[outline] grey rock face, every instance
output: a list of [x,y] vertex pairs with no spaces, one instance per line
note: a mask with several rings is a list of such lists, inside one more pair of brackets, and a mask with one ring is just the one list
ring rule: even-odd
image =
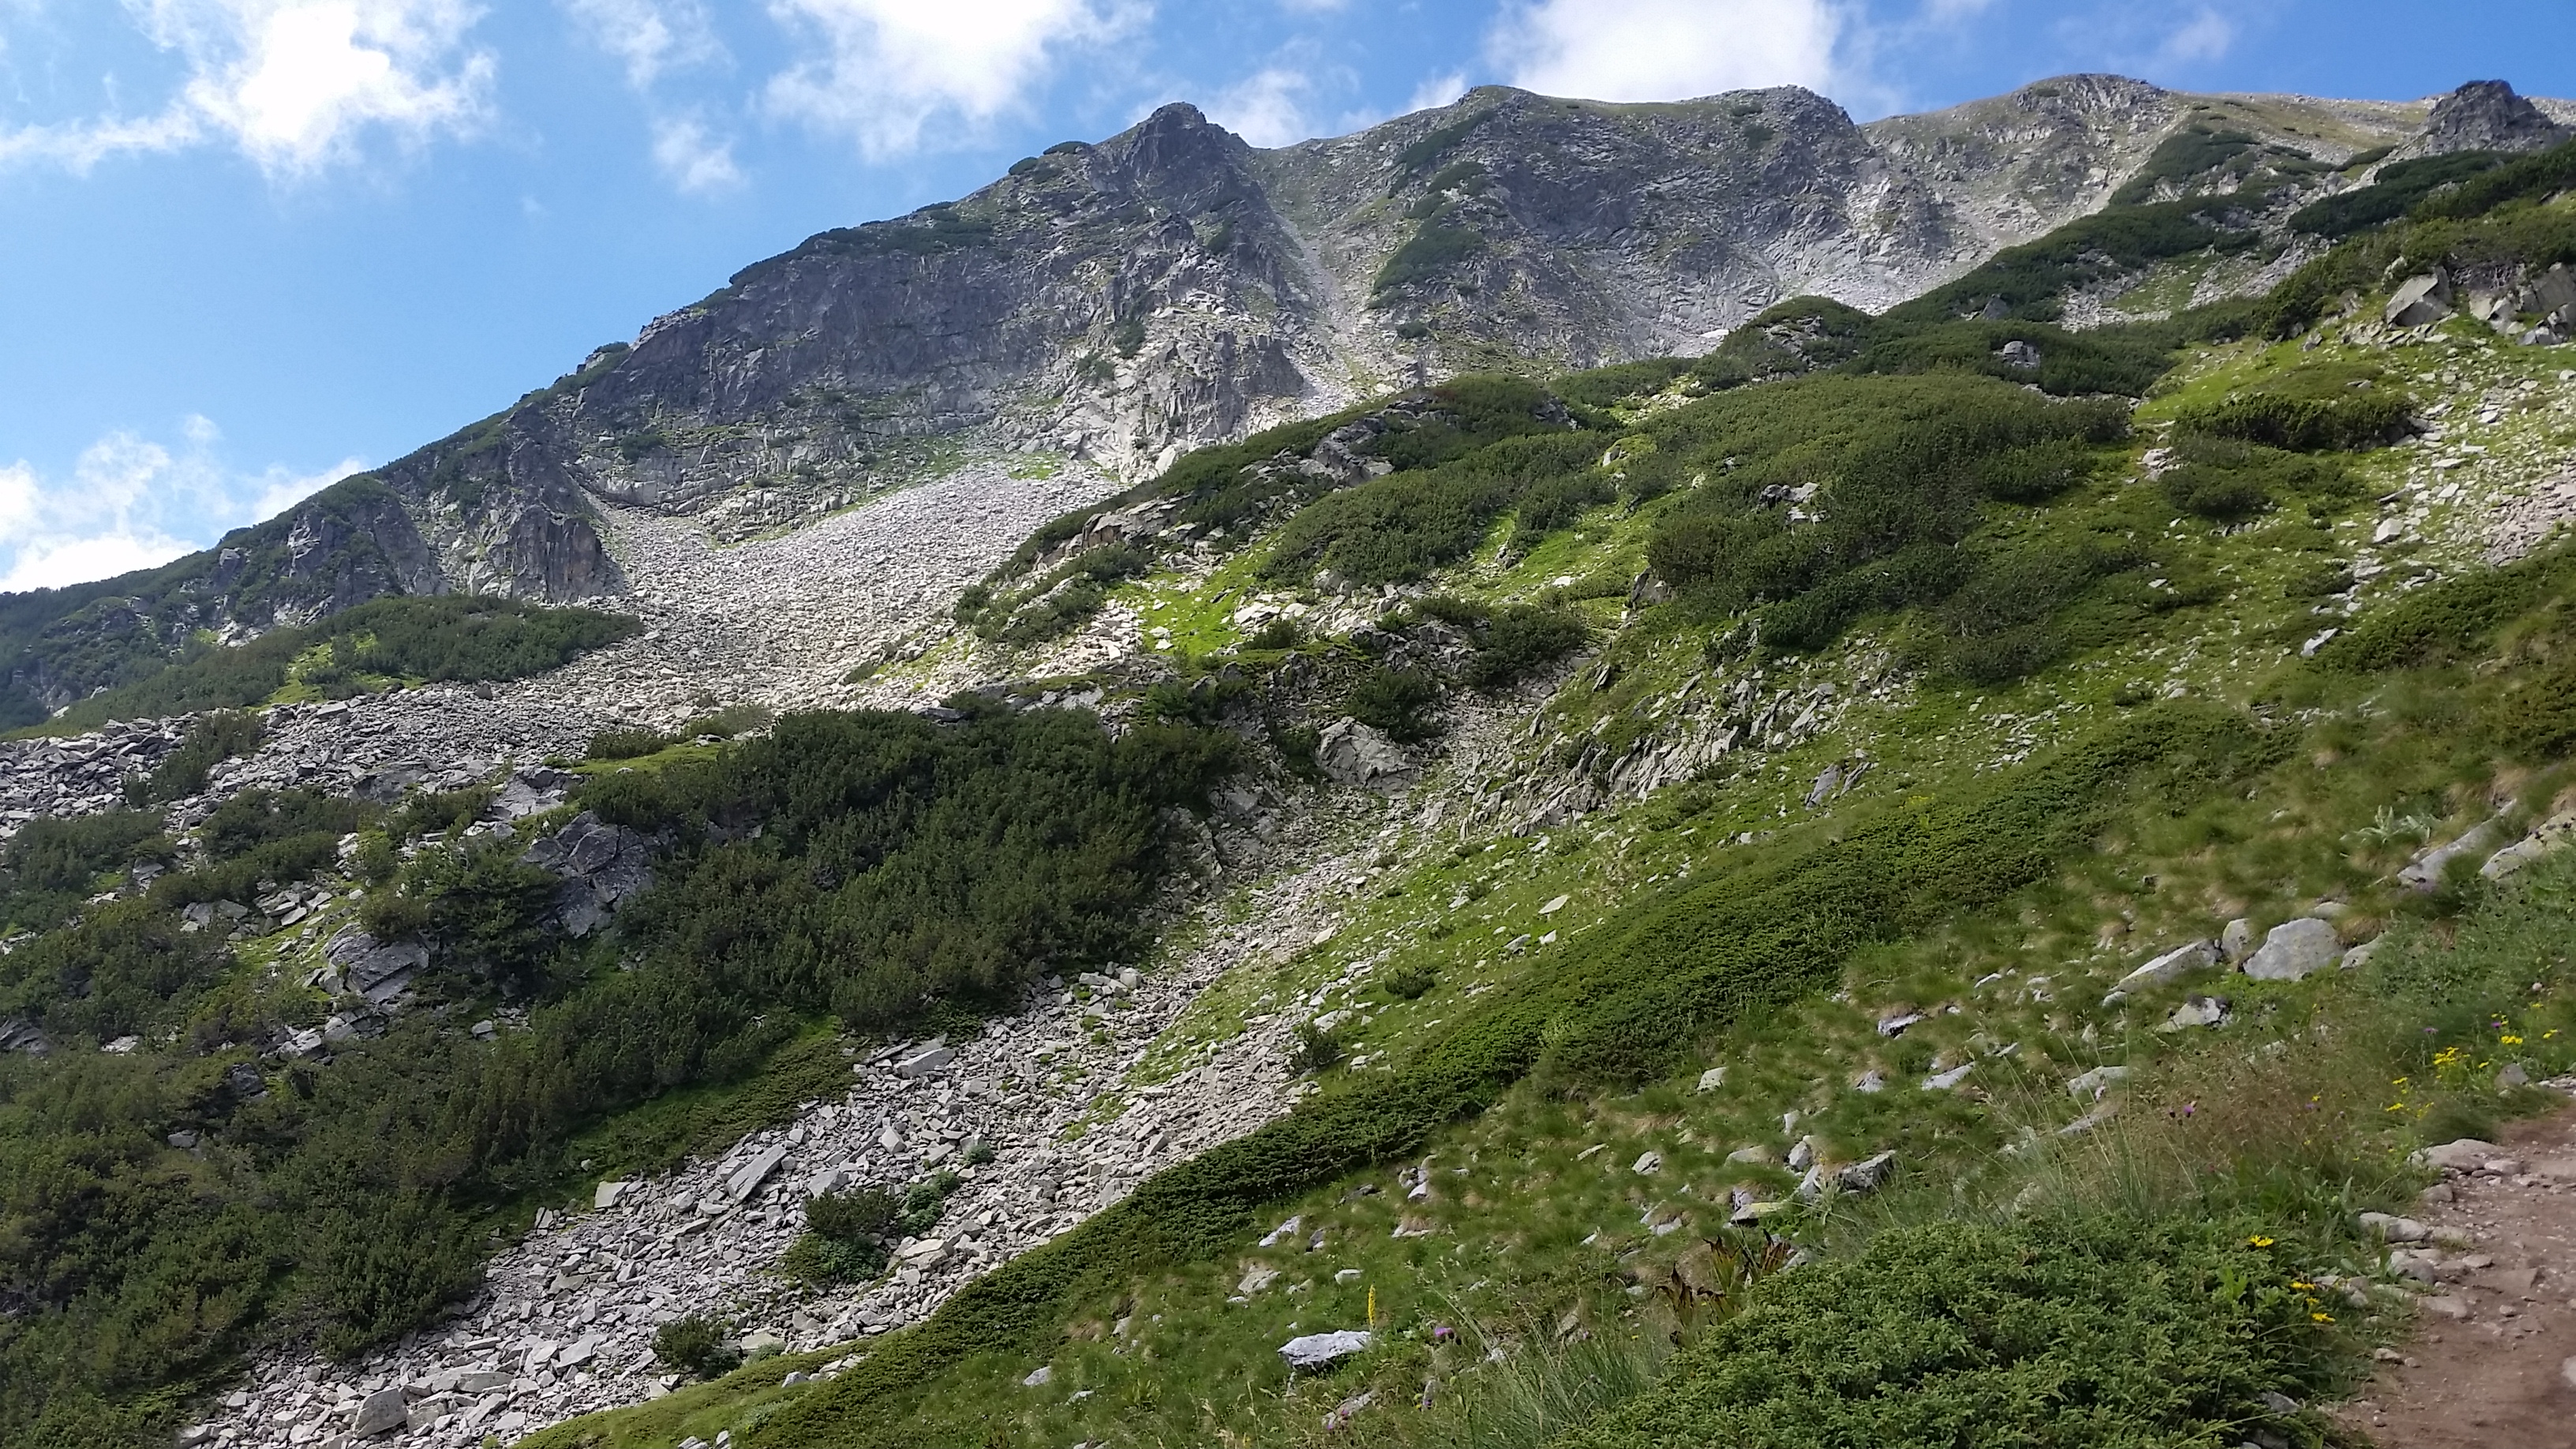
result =
[[584,811],[556,834],[537,840],[521,859],[563,879],[553,911],[568,935],[586,936],[604,924],[619,905],[646,889],[652,881],[652,839],[638,831],[602,822],[594,812]]
[[2429,895],[2439,889],[2452,860],[2493,850],[2501,840],[2501,831],[2491,820],[2481,822],[2451,842],[2425,850],[2397,873],[2396,882],[2410,890]]
[[2126,992],[2134,992],[2150,986],[2168,983],[2197,970],[2205,969],[2217,963],[2222,954],[2218,943],[2204,939],[2164,952],[2121,978],[2115,989]]
[[2297,981],[2338,961],[2344,950],[2332,922],[2306,916],[2286,922],[2267,933],[2263,943],[2243,965],[2245,974],[2256,979]]
[[2452,316],[2451,302],[2453,294],[2450,278],[2442,268],[2437,267],[2430,273],[2410,278],[2399,286],[2386,306],[2384,316],[2388,325],[2409,327],[2430,325]]
[[2467,83],[2435,104],[2423,134],[2400,147],[2393,160],[2475,150],[2518,152],[2542,149],[2568,139],[2571,131],[2554,123],[2529,100],[2518,95],[2508,83],[2497,79]]
[[340,969],[347,986],[378,1007],[387,1004],[408,987],[413,974],[429,965],[430,954],[426,946],[416,942],[381,943],[363,931],[351,927],[334,936],[324,947],[324,958]]
[[1375,728],[1346,718],[1323,728],[1315,757],[1324,774],[1339,783],[1379,790],[1399,789],[1418,776],[1420,767],[1408,752]]
[[407,1427],[409,1422],[408,1409],[400,1387],[387,1387],[369,1395],[361,1404],[350,1432],[353,1438],[364,1439]]
[[1308,1370],[1324,1368],[1344,1358],[1363,1353],[1370,1347],[1373,1335],[1365,1330],[1341,1330],[1298,1336],[1283,1344],[1277,1352],[1292,1370]]

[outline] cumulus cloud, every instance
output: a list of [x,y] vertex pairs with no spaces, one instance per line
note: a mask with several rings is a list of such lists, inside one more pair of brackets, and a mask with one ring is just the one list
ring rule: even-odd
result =
[[639,90],[649,89],[664,74],[722,59],[725,54],[702,0],[564,0],[565,6],[595,45],[624,63],[630,85]]
[[1830,92],[1836,78],[1835,50],[1845,31],[1844,13],[1830,0],[1536,0],[1507,13],[1488,39],[1488,59],[1517,86],[1547,94],[1613,101],[1671,100],[1737,89],[1796,84]]
[[479,11],[463,0],[124,0],[127,13],[152,44],[183,59],[188,79],[158,111],[141,116],[111,115],[0,131],[0,161],[47,161],[81,171],[115,155],[176,150],[210,142],[230,143],[272,175],[302,174],[351,156],[362,134],[387,130],[410,142],[471,128],[484,114],[495,66],[491,54],[465,44]]
[[1270,66],[1222,92],[1206,107],[1209,118],[1259,147],[1282,147],[1317,134],[1305,105],[1315,86],[1305,71]]
[[936,118],[952,117],[974,127],[1023,105],[1066,49],[1107,41],[1144,17],[1146,8],[1109,0],[864,0],[770,0],[769,11],[803,46],[803,58],[771,80],[765,96],[774,113],[854,141],[873,159],[920,150],[925,131]]
[[1406,112],[1411,112],[1448,106],[1461,99],[1468,88],[1464,72],[1453,71],[1427,78],[1418,85],[1406,105]]
[[2209,3],[2140,3],[2136,0],[2119,0],[2060,17],[2052,32],[2072,64],[2170,80],[2180,71],[2224,58],[2233,51],[2249,24],[2260,28],[2271,18],[2259,13],[2231,12]]
[[2158,51],[2158,59],[2168,66],[2219,60],[2231,49],[2237,34],[2235,23],[2210,6],[2203,5],[2183,20],[2164,40]]
[[0,576],[0,593],[63,586],[161,564],[213,541],[228,529],[272,516],[338,478],[363,468],[355,458],[320,473],[302,476],[279,466],[246,475],[226,468],[216,454],[221,435],[210,420],[193,416],[183,422],[175,449],[125,429],[110,433],[83,451],[67,479],[48,480],[24,460],[0,467]]
[[740,185],[744,179],[735,162],[730,141],[717,139],[695,118],[665,119],[655,123],[653,153],[656,163],[676,187],[687,192],[718,192]]

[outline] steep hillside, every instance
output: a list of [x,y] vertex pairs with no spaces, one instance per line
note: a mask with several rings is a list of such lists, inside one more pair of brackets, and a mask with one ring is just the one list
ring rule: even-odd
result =
[[[828,355],[846,322],[783,330],[875,269],[992,267],[1038,234],[1018,211],[916,217],[905,241],[822,240],[483,429],[471,453],[411,459],[342,499],[562,468],[633,618],[496,600],[392,599],[132,676],[45,735],[0,747],[0,1437],[15,1443],[351,1444],[1394,1444],[2005,1443],[2078,1421],[2088,1437],[2350,1439],[2315,1406],[2352,1386],[2452,1263],[2386,1221],[2437,1173],[2407,1153],[2563,1102],[2568,861],[2576,486],[2576,147],[2484,88],[2386,123],[2429,155],[2319,161],[2371,108],[2218,98],[2116,126],[2106,113],[2171,102],[2121,82],[2032,89],[2029,148],[1994,102],[1932,129],[2022,170],[1923,205],[2038,204],[2088,147],[2129,155],[2098,204],[1872,313],[1825,296],[1746,303],[1722,337],[1571,373],[1543,336],[1508,368],[1340,393],[1134,481],[988,433],[930,481],[715,547],[703,460],[799,445],[757,421],[809,405],[746,339]],[[1615,132],[1709,186],[1750,127],[1806,116],[1819,172],[1881,144],[1788,94],[1616,109],[1481,92],[1431,125],[1390,122],[1380,181],[1432,167],[1375,244],[1365,170],[1335,222],[1265,169],[1366,160],[1253,153],[1179,112],[984,194],[1067,187],[1068,208],[1229,206],[1279,259],[1382,243],[1370,285],[1436,226],[1478,229],[1380,290],[1434,330],[1500,261],[1625,289],[1623,231],[1578,236],[1579,149]],[[1829,194],[1782,174],[1771,256],[1846,257]],[[1008,392],[957,365],[910,394],[954,421]],[[706,426],[661,416],[628,448],[608,408],[686,394]]]
[[[2533,140],[2548,123],[2496,100],[2434,123],[2418,106],[2182,95],[2111,77],[2069,77],[1951,111],[1857,126],[1832,102],[1795,88],[1644,107],[1557,100],[1497,87],[1339,139],[1259,152],[1179,104],[1098,145],[1067,141],[958,202],[810,238],[487,419],[165,570],[17,601],[1,638],[21,719],[115,681],[96,661],[174,652],[200,628],[228,636],[394,592],[496,592],[554,604],[618,597],[642,587],[603,539],[621,513],[688,517],[719,542],[770,535],[969,463],[1125,483],[1165,468],[1184,450],[1344,406],[1394,386],[1478,370],[1580,367],[1705,350],[1728,329],[1784,297],[1812,293],[1879,310],[2143,186],[2158,199],[2261,184],[2288,209],[2368,177],[2336,170],[2402,142],[2432,152]],[[2257,169],[2209,136],[2261,138]]]

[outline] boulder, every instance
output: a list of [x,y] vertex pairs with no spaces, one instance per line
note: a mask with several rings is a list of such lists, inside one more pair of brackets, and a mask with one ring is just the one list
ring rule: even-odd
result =
[[2040,350],[2027,341],[2016,340],[2005,343],[1995,355],[2005,366],[2021,370],[2035,370],[2040,367],[2043,359]]
[[2112,1087],[2124,1082],[2129,1075],[2129,1067],[2117,1065],[2107,1065],[2093,1068],[2071,1079],[2068,1084],[2070,1094],[2081,1100],[2098,1100]]
[[1725,1080],[1726,1070],[1725,1066],[1717,1066],[1708,1069],[1701,1074],[1698,1080],[1696,1090],[1702,1093],[1713,1091],[1721,1088]]
[[1366,1352],[1371,1346],[1373,1335],[1366,1330],[1340,1330],[1294,1337],[1280,1347],[1277,1352],[1291,1370],[1317,1370],[1326,1368],[1344,1359]]
[[2424,894],[2431,894],[2440,888],[2449,864],[2453,859],[2494,849],[2502,833],[2493,820],[2480,823],[2452,841],[2423,851],[2397,873],[2396,880],[2402,887]]
[[756,1330],[742,1336],[738,1342],[739,1349],[747,1359],[756,1359],[783,1352],[787,1344],[782,1336],[771,1330]]
[[2255,931],[2250,919],[2238,918],[2226,923],[2219,941],[2220,953],[2223,959],[2231,964],[2243,961],[2254,949]]
[[382,943],[354,926],[336,933],[324,947],[324,958],[340,970],[348,987],[366,998],[373,1005],[385,1005],[407,990],[414,974],[428,966],[431,952],[419,942]]
[[1844,1193],[1863,1194],[1876,1191],[1892,1176],[1895,1169],[1896,1154],[1890,1150],[1856,1163],[1843,1167],[1836,1176],[1837,1185]]
[[400,1387],[387,1387],[368,1395],[361,1404],[350,1431],[354,1438],[366,1438],[409,1427],[409,1410]]
[[2226,998],[2195,994],[2171,1012],[2159,1031],[2170,1032],[2199,1027],[2217,1027],[2225,1024],[2229,1018],[2230,1004]]
[[728,1195],[737,1203],[748,1198],[784,1160],[788,1153],[788,1147],[782,1143],[766,1148],[729,1178],[726,1186]]
[[2436,324],[2452,315],[2450,304],[2453,294],[2450,277],[2444,269],[2436,267],[2432,272],[2412,277],[2399,285],[2384,310],[2384,320],[2391,326],[2414,327]]
[[2332,923],[2315,917],[2301,917],[2274,927],[2265,937],[2262,946],[2242,965],[2243,972],[2254,979],[2295,981],[2335,963],[2342,954],[2343,946]]
[[2134,992],[2150,986],[2170,983],[2191,972],[2211,967],[2219,961],[2222,950],[2217,942],[2203,938],[2164,952],[2121,978],[2114,988],[2123,992]]
[[538,838],[521,857],[523,862],[547,871],[562,880],[551,915],[567,934],[580,937],[597,930],[617,908],[652,884],[653,839],[637,830],[605,823],[593,812],[585,810],[554,835]]
[[2364,1232],[2374,1234],[2382,1241],[2392,1244],[2412,1244],[2429,1240],[2432,1230],[2420,1221],[2378,1212],[2364,1212],[2358,1215],[2358,1224]]
[[2576,272],[2571,272],[2564,263],[2558,263],[2532,281],[2525,296],[2522,310],[2552,315],[2568,309],[2576,309]]
[[1660,1171],[1663,1160],[1659,1152],[1650,1150],[1641,1154],[1632,1165],[1632,1173],[1639,1175],[1650,1175]]
[[918,1078],[926,1076],[954,1060],[955,1051],[943,1043],[935,1041],[922,1049],[898,1062],[894,1069],[897,1075],[906,1078]]
[[2562,847],[2576,836],[2576,809],[2557,814],[2542,822],[2523,837],[2497,851],[2481,866],[2480,875],[2488,880],[2500,880],[2510,876],[2529,864]]
[[1408,752],[1381,731],[1348,718],[1333,721],[1322,730],[1316,750],[1317,765],[1327,777],[1341,784],[1388,792],[1403,789],[1419,776],[1420,766]]
[[2452,1142],[2422,1149],[2410,1154],[2409,1161],[2415,1165],[2465,1172],[2473,1171],[2498,1155],[2500,1150],[2495,1144],[2477,1139],[2457,1139]]
[[1278,1269],[1264,1263],[1254,1263],[1247,1268],[1236,1286],[1236,1293],[1247,1296],[1257,1294],[1275,1282],[1281,1276]]
[[1033,1388],[1044,1387],[1051,1383],[1053,1375],[1051,1366],[1042,1365],[1023,1377],[1021,1382],[1024,1387]]

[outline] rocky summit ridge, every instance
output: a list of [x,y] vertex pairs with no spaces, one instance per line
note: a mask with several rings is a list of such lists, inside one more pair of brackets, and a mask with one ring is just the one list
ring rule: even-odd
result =
[[1348,135],[1263,151],[1177,103],[1105,142],[1057,144],[960,201],[816,236],[608,347],[512,407],[159,570],[25,597],[0,614],[13,708],[22,721],[59,708],[205,632],[232,639],[390,594],[497,593],[558,604],[652,591],[607,541],[619,516],[682,518],[720,543],[774,534],[979,458],[1012,475],[1131,483],[1196,446],[1327,411],[1389,388],[1497,366],[1586,366],[1700,351],[1778,299],[1814,293],[1875,310],[1897,303],[2144,184],[2159,197],[2224,191],[2243,178],[2225,172],[2146,175],[2162,144],[2194,129],[2247,135],[2313,163],[2282,179],[2301,197],[2366,183],[2372,172],[2336,173],[2355,158],[2542,144],[2575,109],[2482,82],[2439,104],[2188,95],[2117,76],[2047,80],[1987,101],[1859,125],[1833,102],[1795,86],[1636,106],[1557,99],[1497,86]]

